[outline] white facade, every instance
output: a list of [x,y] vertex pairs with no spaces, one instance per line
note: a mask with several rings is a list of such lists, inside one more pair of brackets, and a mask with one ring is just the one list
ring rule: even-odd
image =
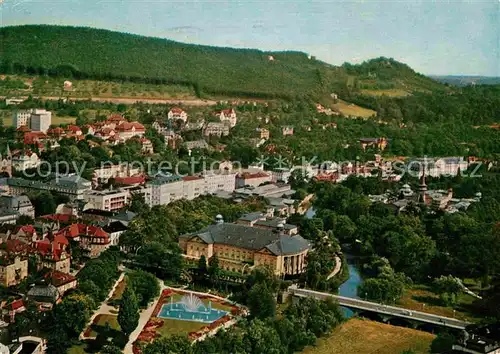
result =
[[35,153],[22,153],[20,154],[12,157],[12,162],[13,168],[17,171],[24,171],[28,169],[37,168],[40,164],[41,163],[39,158],[37,154]]
[[51,118],[52,112],[41,109],[35,109],[31,115],[30,120],[30,128],[34,131],[38,131],[46,133],[49,128],[51,124]]
[[93,181],[96,182],[100,181],[105,183],[111,178],[115,178],[119,177],[121,178],[134,176],[139,174],[143,171],[138,167],[134,167],[133,165],[126,163],[114,165],[103,164],[100,168],[94,170],[93,177]]
[[30,126],[30,120],[32,112],[32,110],[21,110],[19,111],[15,111],[13,114],[13,122],[16,129],[21,127],[22,126]]
[[217,173],[209,171],[203,175],[204,179],[204,194],[212,194],[218,191],[222,191],[233,192],[235,189],[236,177],[236,173]]
[[281,181],[287,183],[288,183],[288,180],[291,174],[291,170],[287,168],[277,168],[271,172],[272,174],[272,182],[276,182]]
[[188,118],[188,117],[187,113],[180,108],[176,107],[174,107],[169,111],[167,116],[169,120],[182,120],[185,124]]
[[228,123],[232,129],[237,123],[237,118],[236,113],[234,109],[229,109],[227,110],[223,110],[218,113],[217,114],[219,118],[222,123]]
[[151,182],[149,185],[151,189],[151,206],[160,205],[165,205],[170,203],[176,200],[182,199],[184,195],[183,186],[183,180],[178,177],[175,176],[171,177],[161,177]]
[[83,199],[86,201],[85,209],[96,209],[108,211],[115,211],[120,209],[124,207],[129,204],[130,200],[130,195],[129,191],[120,189],[118,190],[108,190],[102,191],[92,190],[85,194]]
[[191,200],[196,198],[203,194],[204,194],[204,188],[205,182],[202,177],[194,176],[187,176],[183,178],[183,197],[188,200]]

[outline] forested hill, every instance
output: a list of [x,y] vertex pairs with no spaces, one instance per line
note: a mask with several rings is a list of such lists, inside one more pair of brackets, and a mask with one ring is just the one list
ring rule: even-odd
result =
[[358,65],[331,66],[301,52],[264,52],[259,50],[223,48],[179,43],[165,39],[154,38],[90,28],[41,25],[29,25],[0,28],[0,69],[2,73],[24,73],[32,75],[50,75],[107,80],[113,79],[159,83],[178,83],[192,86],[198,94],[238,96],[271,97],[315,96],[344,89],[359,89],[368,84],[373,88],[399,88],[407,90],[430,91],[442,85],[415,72],[403,64],[384,58]]

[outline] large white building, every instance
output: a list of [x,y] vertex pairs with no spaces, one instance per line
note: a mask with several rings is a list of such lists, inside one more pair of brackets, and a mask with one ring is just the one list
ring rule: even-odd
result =
[[46,133],[50,126],[51,122],[52,113],[43,109],[31,109],[27,110],[21,110],[13,112],[13,123],[16,128],[20,128],[21,126],[25,126],[29,127],[34,131],[38,131]]
[[30,121],[32,110],[21,110],[17,111],[13,111],[13,122],[16,129],[22,127],[20,126],[25,126],[29,127],[30,125]]
[[162,176],[155,179],[148,183],[151,189],[151,206],[160,205],[165,205],[177,200],[183,199],[184,195],[184,182],[181,177],[172,175],[173,176]]
[[51,124],[51,112],[49,111],[36,109],[31,115],[31,117],[30,128],[34,131],[38,131],[46,133],[49,128]]
[[85,193],[83,198],[86,203],[84,209],[86,210],[91,209],[95,209],[109,211],[117,211],[131,204],[133,195],[137,194],[142,196],[146,204],[150,206],[152,205],[151,196],[152,191],[151,186],[130,186],[128,187],[123,187],[118,189],[106,190],[91,190]]

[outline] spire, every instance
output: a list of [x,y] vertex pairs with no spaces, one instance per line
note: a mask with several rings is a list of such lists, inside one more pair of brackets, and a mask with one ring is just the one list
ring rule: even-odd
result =
[[420,179],[419,192],[418,198],[418,202],[423,203],[425,203],[425,196],[427,189],[426,181],[425,177],[425,167],[422,174],[422,175]]
[[7,150],[6,148],[7,157],[11,157],[11,152],[8,142],[7,145]]

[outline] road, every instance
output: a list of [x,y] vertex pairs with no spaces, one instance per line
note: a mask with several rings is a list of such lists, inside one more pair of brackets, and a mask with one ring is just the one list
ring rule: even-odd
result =
[[340,271],[342,266],[342,262],[341,258],[337,255],[335,255],[335,267],[333,271],[327,276],[327,280],[328,280],[337,275]]
[[[172,99],[150,98],[145,98],[139,97],[135,98],[129,97],[70,97],[48,96],[32,96],[35,98],[46,100],[52,100],[67,99],[71,101],[84,101],[89,100],[96,102],[110,102],[116,104],[132,104],[142,102],[142,103],[159,104],[181,104],[187,106],[211,106],[216,105],[217,102],[212,100],[205,100],[193,98],[194,99]],[[26,99],[29,97],[25,96],[26,97],[17,97],[19,98]],[[5,96],[0,96],[1,99],[5,99]]]
[[355,309],[363,310],[399,317],[426,323],[448,327],[458,329],[464,329],[469,323],[452,318],[445,317],[417,311],[409,310],[402,308],[380,304],[372,302],[325,293],[304,289],[299,289],[291,287],[288,289],[293,295],[301,297],[312,297],[323,300],[329,297],[335,299],[340,305]]

